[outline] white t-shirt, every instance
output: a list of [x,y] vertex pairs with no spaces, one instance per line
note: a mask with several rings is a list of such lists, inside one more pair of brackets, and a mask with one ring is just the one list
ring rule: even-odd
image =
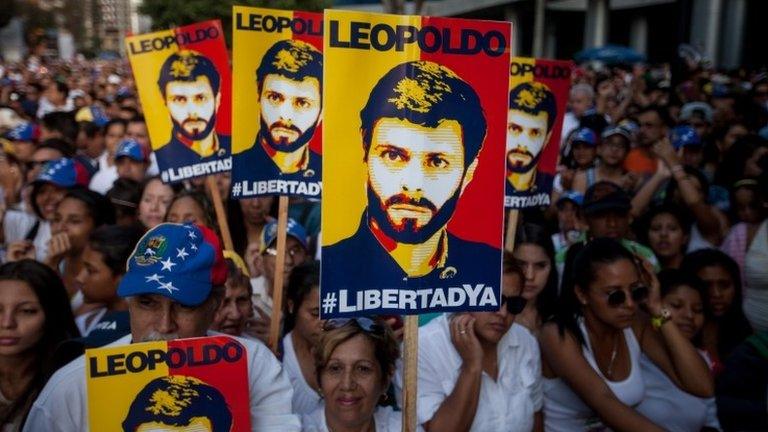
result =
[[[3,224],[5,242],[8,244],[18,241],[23,240],[38,219],[34,214],[19,210],[8,210],[5,214]],[[47,257],[48,243],[52,235],[49,221],[41,221],[37,233],[33,241],[37,261],[42,261]]]
[[108,155],[106,151],[98,158],[99,169],[92,177],[89,184],[89,189],[90,189],[103,195],[107,193],[113,186],[114,181],[118,179],[117,166],[115,165],[109,166],[108,161]]
[[283,338],[283,366],[293,388],[293,395],[292,404],[294,413],[300,415],[311,413],[322,406],[322,399],[318,393],[307,383],[304,377],[293,346],[292,337],[292,331]]
[[656,366],[647,356],[641,355],[640,362],[641,370],[646,386],[645,397],[636,410],[666,430],[672,432],[683,432],[700,431],[704,426],[720,430],[721,429],[717,416],[717,410],[714,398],[703,399],[692,395],[683,391],[676,386],[663,371]]
[[[99,322],[106,313],[108,309],[105,307],[99,307],[101,308],[94,309],[85,313],[75,317],[75,323],[82,337],[88,336],[88,335]],[[83,299],[82,295],[82,291],[78,290],[72,300],[78,298]],[[77,309],[73,304],[73,310]],[[79,305],[83,305],[81,301]]]
[[[475,417],[470,430],[476,432],[502,431],[506,432],[531,431],[533,427],[534,414],[542,409],[543,396],[540,355],[537,341],[528,330],[514,323],[498,344],[498,379],[494,380],[483,371],[481,379],[480,394]],[[449,325],[450,315],[444,313],[419,329],[418,378],[417,422],[422,425],[432,419],[443,402],[452,392],[458,379],[462,363],[462,359],[451,341]],[[399,366],[396,382],[396,393],[401,393],[403,371]]]
[[[402,412],[394,411],[392,407],[386,406],[378,406],[374,413],[374,422],[376,432],[400,432],[402,429]],[[330,432],[326,422],[324,404],[321,404],[317,409],[310,414],[306,414],[301,417],[302,423],[302,432]],[[419,426],[418,431],[422,430]]]
[[[544,413],[545,431],[550,432],[571,432],[601,430],[605,427],[601,420],[568,385],[562,378],[544,379],[544,384],[545,394]],[[590,365],[603,380],[619,401],[628,406],[635,407],[642,401],[645,393],[645,386],[639,363],[642,351],[632,329],[627,327],[623,332],[629,353],[631,364],[630,375],[624,381],[611,381],[604,377],[596,363],[588,337],[582,319],[579,324],[586,343],[582,350],[584,357]]]
[[[270,431],[279,432],[300,430],[299,418],[291,413],[292,390],[280,363],[264,345],[259,342],[241,338],[235,338],[246,348],[248,356],[248,375],[249,379],[251,423],[252,431]],[[56,372],[48,382],[33,405],[23,430],[27,432],[79,432],[88,430],[88,402],[85,378],[85,356],[80,356]],[[132,336],[129,334],[108,345],[117,346],[129,344]],[[208,332],[211,336],[218,333]]]
[[271,317],[273,306],[273,301],[268,293],[267,284],[268,282],[263,275],[258,277],[250,279],[252,290],[252,303],[254,307],[254,316],[259,317],[260,316],[256,310],[257,305],[261,309],[268,315]]

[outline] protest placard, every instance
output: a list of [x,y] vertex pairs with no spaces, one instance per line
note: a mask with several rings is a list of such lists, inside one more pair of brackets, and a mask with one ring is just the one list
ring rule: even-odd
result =
[[321,314],[324,318],[386,313],[413,315],[427,312],[499,310],[503,227],[504,149],[508,86],[510,23],[426,17],[381,15],[331,10],[325,12],[324,129],[324,173],[334,173],[325,177],[322,209]]
[[231,77],[227,52],[221,25],[217,19],[157,32],[127,37],[126,46],[145,116],[152,148],[155,152],[162,180],[170,183],[231,170],[230,140],[231,118]]
[[232,198],[241,198],[268,195],[295,196],[319,198],[321,194],[322,156],[322,76],[323,66],[322,43],[322,14],[235,6],[233,10],[233,61],[235,98],[233,108],[233,151]]
[[509,96],[506,157],[507,175],[505,199],[505,207],[515,209],[548,206],[559,152],[559,145],[563,121],[570,88],[572,63],[568,61],[549,60],[519,57],[513,57],[510,64],[509,77]]
[[109,432],[115,431],[164,430],[173,426],[199,430],[243,432],[251,430],[246,348],[233,338],[222,336],[141,343],[86,350],[86,374],[90,430]]

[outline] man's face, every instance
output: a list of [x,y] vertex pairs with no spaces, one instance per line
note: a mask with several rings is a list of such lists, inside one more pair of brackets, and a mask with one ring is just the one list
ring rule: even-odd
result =
[[525,173],[534,168],[550,136],[547,126],[548,115],[546,111],[541,111],[535,116],[519,110],[511,109],[508,112],[507,135],[507,169],[512,172]]
[[639,127],[638,138],[639,143],[643,146],[651,146],[662,138],[666,132],[666,128],[660,116],[655,111],[648,111],[639,115],[638,118]]
[[592,106],[593,102],[592,98],[586,93],[581,91],[577,91],[570,96],[569,100],[569,104],[572,112],[576,117],[580,117]]
[[318,122],[321,110],[321,99],[319,82],[316,78],[308,77],[301,81],[292,80],[277,74],[270,74],[265,77],[261,87],[260,103],[261,109],[261,127],[268,132],[262,135],[267,139],[267,143],[276,150],[287,152],[295,151],[310,140]]
[[177,339],[182,338],[201,337],[205,335],[212,322],[215,312],[216,302],[210,297],[201,305],[194,307],[187,307],[167,297],[157,294],[146,294],[127,298],[133,342],[140,342]]
[[150,148],[149,138],[147,129],[146,124],[142,121],[131,121],[128,125],[126,129],[125,136],[126,138],[135,140],[145,148],[148,149]]
[[137,161],[126,156],[117,158],[116,163],[116,168],[119,178],[125,178],[140,182],[144,179],[148,165],[146,162]]
[[625,238],[629,230],[631,219],[627,210],[609,209],[587,215],[586,220],[590,234],[594,237],[607,237],[618,240]]
[[194,82],[178,81],[171,81],[166,85],[165,100],[175,129],[188,139],[195,140],[201,140],[208,136],[215,126],[215,114],[220,102],[220,95],[214,93],[207,76],[199,76]]
[[[452,215],[460,193],[472,175],[465,176],[465,165],[461,126],[454,120],[444,121],[434,128],[417,125],[405,120],[385,118],[378,121],[374,127],[367,159],[369,180],[368,193],[368,212],[387,236],[404,243],[421,243],[430,237],[447,223]],[[473,164],[467,172],[474,169]]]

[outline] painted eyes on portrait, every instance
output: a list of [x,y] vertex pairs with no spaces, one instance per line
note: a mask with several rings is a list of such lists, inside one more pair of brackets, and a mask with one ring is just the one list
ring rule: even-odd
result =
[[[412,156],[406,150],[392,146],[379,146],[379,157],[384,160],[386,164],[395,167],[401,164],[405,164],[410,161]],[[429,168],[442,169],[450,168],[450,161],[444,157],[442,153],[430,153],[425,156],[424,165]]]
[[[508,132],[516,136],[521,135],[524,131],[523,127],[515,123],[508,123]],[[538,128],[528,128],[528,135],[533,138],[537,138],[542,136],[542,130]]]
[[[304,110],[312,108],[315,104],[310,98],[304,97],[295,97],[292,101],[292,105],[297,109]],[[275,105],[279,105],[285,102],[286,97],[282,94],[278,92],[272,91],[266,91],[264,96],[271,104]]]
[[[203,93],[193,95],[192,100],[194,103],[199,104],[206,103],[209,99],[208,95]],[[179,104],[184,104],[188,103],[188,97],[185,95],[173,95],[171,98],[172,103]]]

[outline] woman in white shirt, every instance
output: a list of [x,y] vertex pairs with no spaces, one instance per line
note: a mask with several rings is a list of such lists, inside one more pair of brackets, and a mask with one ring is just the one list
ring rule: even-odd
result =
[[[569,252],[576,254],[571,266],[567,267],[560,299],[560,309],[554,322],[544,324],[540,336],[543,364],[545,402],[544,409],[545,429],[552,432],[599,430],[607,427],[616,430],[662,431],[665,425],[656,425],[633,408],[642,401],[646,386],[640,371],[640,353],[646,354],[679,388],[699,397],[712,397],[714,386],[707,366],[701,356],[675,325],[669,325],[670,313],[661,302],[658,282],[649,263],[641,263],[615,239],[599,238]],[[651,315],[651,320],[642,319],[637,309],[642,303]]]
[[[717,415],[715,398],[700,398],[687,393],[677,387],[662,370],[653,363],[648,357],[643,355],[640,360],[641,371],[645,384],[645,397],[636,410],[657,424],[661,425],[669,432],[697,432],[703,430],[721,430]],[[704,323],[704,282],[694,276],[684,274],[677,270],[665,270],[659,274],[663,304],[671,313],[671,320],[685,337],[693,342],[699,335]],[[699,351],[706,361],[707,357],[704,351]]]
[[505,254],[502,297],[502,308],[497,312],[468,313],[441,316],[419,329],[418,380],[418,397],[417,410],[418,422],[427,431],[474,431],[478,432],[543,430],[541,417],[542,399],[540,356],[537,342],[528,330],[514,323],[515,316],[524,310],[526,302],[522,295],[524,277],[511,254]]
[[376,406],[387,397],[386,393],[395,370],[395,363],[399,357],[399,347],[391,329],[381,321],[362,317],[350,319],[337,319],[327,321],[315,351],[316,374],[323,398],[323,404],[313,412],[302,417],[302,431],[309,432],[350,431],[369,432],[400,432],[402,425],[401,412],[396,412],[390,407]]
[[313,262],[299,266],[292,270],[288,283],[287,292],[287,303],[288,313],[285,320],[285,328],[290,331],[283,337],[283,365],[293,388],[293,412],[298,415],[311,413],[321,406],[322,400],[320,396],[315,369],[313,350],[322,331],[322,322],[319,318],[319,263]]

